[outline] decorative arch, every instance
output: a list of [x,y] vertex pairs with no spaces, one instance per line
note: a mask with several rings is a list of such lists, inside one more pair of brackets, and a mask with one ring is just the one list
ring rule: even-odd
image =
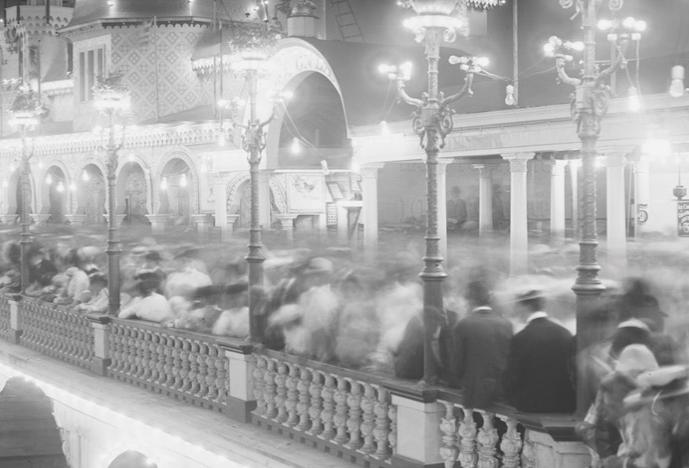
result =
[[242,185],[250,180],[250,174],[244,172],[233,174],[227,184],[226,196],[227,200],[227,213],[234,214],[236,206],[239,206],[241,195],[240,190],[239,190]]
[[108,464],[108,468],[158,468],[158,464],[153,460],[137,450],[127,450],[118,455]]
[[43,172],[41,177],[38,181],[41,187],[41,198],[40,203],[41,209],[41,213],[49,215],[47,222],[58,224],[63,223],[65,219],[65,215],[71,214],[71,197],[69,177],[67,172],[65,172],[64,165],[58,164],[50,164]]
[[[20,210],[19,183],[21,170],[19,169],[14,169],[8,178],[1,181],[2,186],[6,193],[7,205],[2,207],[3,214],[19,216]],[[35,213],[37,210],[37,193],[35,179],[33,172],[30,172],[29,179],[31,194],[30,213]]]
[[196,165],[188,152],[178,149],[165,154],[160,163],[158,173],[155,179],[155,189],[158,193],[160,200],[156,205],[157,212],[161,210],[163,202],[160,186],[166,170],[173,161],[178,160],[186,164],[189,174],[188,187],[190,216],[199,213],[200,209],[200,177]]
[[[270,59],[272,69],[276,71],[271,76],[271,86],[282,91],[293,91],[310,75],[316,73],[322,75],[332,84],[338,95],[345,122],[345,137],[349,139],[349,124],[341,87],[333,70],[328,61],[319,50],[304,40],[292,38],[280,41],[278,50]],[[266,162],[267,168],[276,168],[280,138],[280,132],[283,126],[285,117],[283,109],[279,109],[267,130]],[[267,102],[269,93],[262,93],[264,102],[261,107],[270,109],[271,104]]]
[[91,161],[82,166],[80,170],[79,179],[76,196],[77,200],[77,214],[84,216],[84,224],[103,224],[105,221],[104,214],[107,213],[107,185],[106,174],[101,165]]
[[123,195],[124,193],[122,184],[126,182],[122,180],[123,175],[122,173],[125,168],[131,168],[131,165],[138,166],[143,173],[143,188],[142,193],[145,194],[144,214],[149,214],[153,213],[153,186],[151,170],[144,160],[136,154],[133,153],[124,158],[120,158],[116,174],[117,199],[116,210],[117,214],[124,214],[125,208]]
[[116,214],[145,216],[151,213],[152,196],[150,174],[141,163],[134,161],[129,161],[119,166],[116,182]]

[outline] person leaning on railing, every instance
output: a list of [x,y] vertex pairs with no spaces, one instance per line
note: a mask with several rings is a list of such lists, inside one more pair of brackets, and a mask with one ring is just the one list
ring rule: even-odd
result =
[[89,313],[107,313],[109,303],[108,298],[107,279],[105,275],[99,272],[96,272],[89,275],[89,287],[91,298],[89,301],[77,305],[76,310],[80,312]]

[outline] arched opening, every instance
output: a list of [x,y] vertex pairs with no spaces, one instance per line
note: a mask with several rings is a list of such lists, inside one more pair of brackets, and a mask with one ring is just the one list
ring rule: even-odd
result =
[[147,208],[148,198],[146,176],[142,166],[135,162],[127,162],[121,169],[117,182],[117,214],[125,215],[123,222],[129,224],[148,224],[147,218],[145,217],[148,212]]
[[165,165],[161,174],[160,193],[160,214],[168,214],[173,225],[188,225],[190,222],[192,201],[192,195],[195,189],[195,181],[188,165],[185,161],[179,158],[174,158]]
[[94,164],[89,164],[82,169],[78,186],[77,200],[78,204],[78,213],[85,216],[84,221],[85,224],[103,224],[105,221],[104,215],[106,212],[106,188],[105,179],[103,174],[99,167]]
[[2,448],[0,452],[0,466],[49,466],[57,468],[69,468],[64,452],[59,429],[53,416],[53,405],[51,400],[39,387],[18,377],[13,377],[8,380],[0,394],[0,427],[3,428],[2,435]]
[[146,456],[138,451],[128,450],[117,456],[108,466],[108,468],[158,468],[157,464]]
[[230,200],[229,213],[239,215],[235,224],[236,229],[249,229],[251,217],[251,190],[250,181],[246,180],[240,184],[236,191],[236,195]]
[[44,210],[49,216],[47,222],[55,224],[63,224],[65,221],[65,216],[69,211],[68,201],[69,189],[65,175],[61,168],[57,166],[51,166],[46,172],[42,182],[44,187],[43,196],[43,204]]
[[320,73],[308,72],[293,78],[285,88],[292,91],[293,97],[286,105],[282,113],[279,139],[278,166],[283,169],[314,169],[321,168],[321,161],[326,161],[329,169],[349,169],[351,164],[351,146],[347,136],[346,118],[340,95],[332,82]]

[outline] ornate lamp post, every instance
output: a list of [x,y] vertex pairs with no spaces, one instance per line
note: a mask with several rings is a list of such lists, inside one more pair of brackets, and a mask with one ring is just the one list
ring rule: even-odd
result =
[[[280,36],[266,24],[259,27],[248,27],[243,30],[237,30],[231,46],[237,50],[231,59],[232,69],[244,77],[248,93],[248,120],[246,124],[237,124],[242,130],[242,147],[246,152],[250,170],[250,190],[251,196],[250,205],[250,232],[248,254],[245,258],[248,264],[250,289],[263,284],[263,265],[265,258],[263,251],[262,232],[259,216],[259,168],[266,143],[264,128],[272,121],[272,116],[263,122],[259,119],[257,108],[259,74],[265,71],[271,51]],[[255,294],[251,292],[249,296],[250,326],[250,337],[253,342],[259,343],[263,341],[264,329],[261,313]]]
[[108,214],[108,237],[107,242],[108,274],[109,312],[112,316],[118,314],[120,303],[120,258],[121,252],[116,221],[116,179],[118,163],[118,152],[122,148],[124,140],[124,130],[122,134],[120,143],[116,142],[116,130],[115,119],[128,111],[130,107],[130,98],[128,90],[121,83],[121,75],[112,75],[107,78],[99,80],[94,90],[94,105],[97,110],[106,116],[108,124],[108,141],[104,148],[107,156],[106,166],[107,174]]
[[[618,69],[626,65],[623,48],[629,40],[637,40],[646,27],[645,23],[628,18],[621,22],[597,19],[599,4],[606,0],[559,0],[560,5],[566,9],[574,7],[581,17],[584,42],[565,42],[553,36],[544,47],[545,55],[554,57],[559,79],[575,89],[571,105],[572,117],[577,126],[577,132],[582,144],[581,153],[582,160],[583,200],[582,207],[583,219],[577,280],[572,288],[577,297],[577,345],[580,350],[588,346],[591,338],[588,316],[596,307],[601,292],[605,289],[598,276],[600,267],[597,261],[596,191],[595,163],[597,154],[596,145],[600,133],[602,120],[606,114],[611,93],[607,81]],[[608,32],[607,37],[612,44],[613,55],[611,64],[605,70],[600,70],[596,61],[596,28]],[[568,63],[575,62],[572,54],[578,52],[583,54],[581,77],[571,77],[566,70]],[[622,8],[624,0],[607,0],[608,9],[614,14]],[[578,391],[578,411],[586,411],[589,402],[583,401],[584,392]]]
[[21,201],[20,213],[21,235],[20,245],[21,259],[21,290],[24,291],[29,285],[29,268],[27,255],[31,240],[30,226],[31,222],[30,215],[31,194],[30,173],[30,161],[32,154],[29,150],[26,139],[27,133],[37,127],[40,122],[40,117],[43,113],[43,109],[38,97],[29,86],[25,84],[20,87],[17,95],[11,107],[11,125],[19,130],[21,134],[22,155],[20,165],[20,179]]
[[446,276],[439,248],[440,237],[438,227],[438,154],[453,126],[451,105],[464,96],[472,93],[473,75],[481,71],[481,67],[487,65],[487,59],[460,57],[451,57],[450,63],[459,65],[466,73],[464,87],[457,93],[446,98],[438,87],[438,69],[441,43],[455,41],[457,30],[464,30],[467,26],[466,10],[470,7],[485,8],[502,4],[503,0],[402,0],[399,5],[413,10],[416,15],[406,20],[404,25],[415,33],[417,41],[424,43],[427,62],[428,87],[420,99],[410,97],[405,90],[405,84],[411,77],[411,63],[396,66],[382,65],[379,70],[397,81],[397,90],[401,100],[417,108],[413,115],[412,126],[426,155],[427,183],[427,229],[425,239],[426,247],[423,270],[420,275],[423,281],[424,311],[424,381],[429,384],[436,383],[438,372],[438,359],[437,333],[444,316],[442,283]]

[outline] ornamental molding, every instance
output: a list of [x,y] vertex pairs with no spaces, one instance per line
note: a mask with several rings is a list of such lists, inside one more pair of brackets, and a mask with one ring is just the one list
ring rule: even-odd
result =
[[[123,149],[146,148],[169,146],[188,146],[210,144],[216,144],[219,134],[219,130],[216,122],[185,124],[173,126],[160,125],[148,126],[137,126],[134,130],[128,127]],[[37,136],[30,139],[34,156],[46,156],[100,151],[105,142],[105,137],[87,132],[44,136]],[[21,139],[14,138],[12,139],[0,139],[0,158],[7,158],[16,157],[21,151]]]
[[316,72],[321,74],[327,78],[333,84],[337,90],[339,95],[342,96],[341,89],[335,74],[326,58],[315,48],[303,40],[289,38],[279,42],[279,49],[270,60],[270,64],[273,71],[271,78],[278,89],[282,89],[295,77],[306,72]]

